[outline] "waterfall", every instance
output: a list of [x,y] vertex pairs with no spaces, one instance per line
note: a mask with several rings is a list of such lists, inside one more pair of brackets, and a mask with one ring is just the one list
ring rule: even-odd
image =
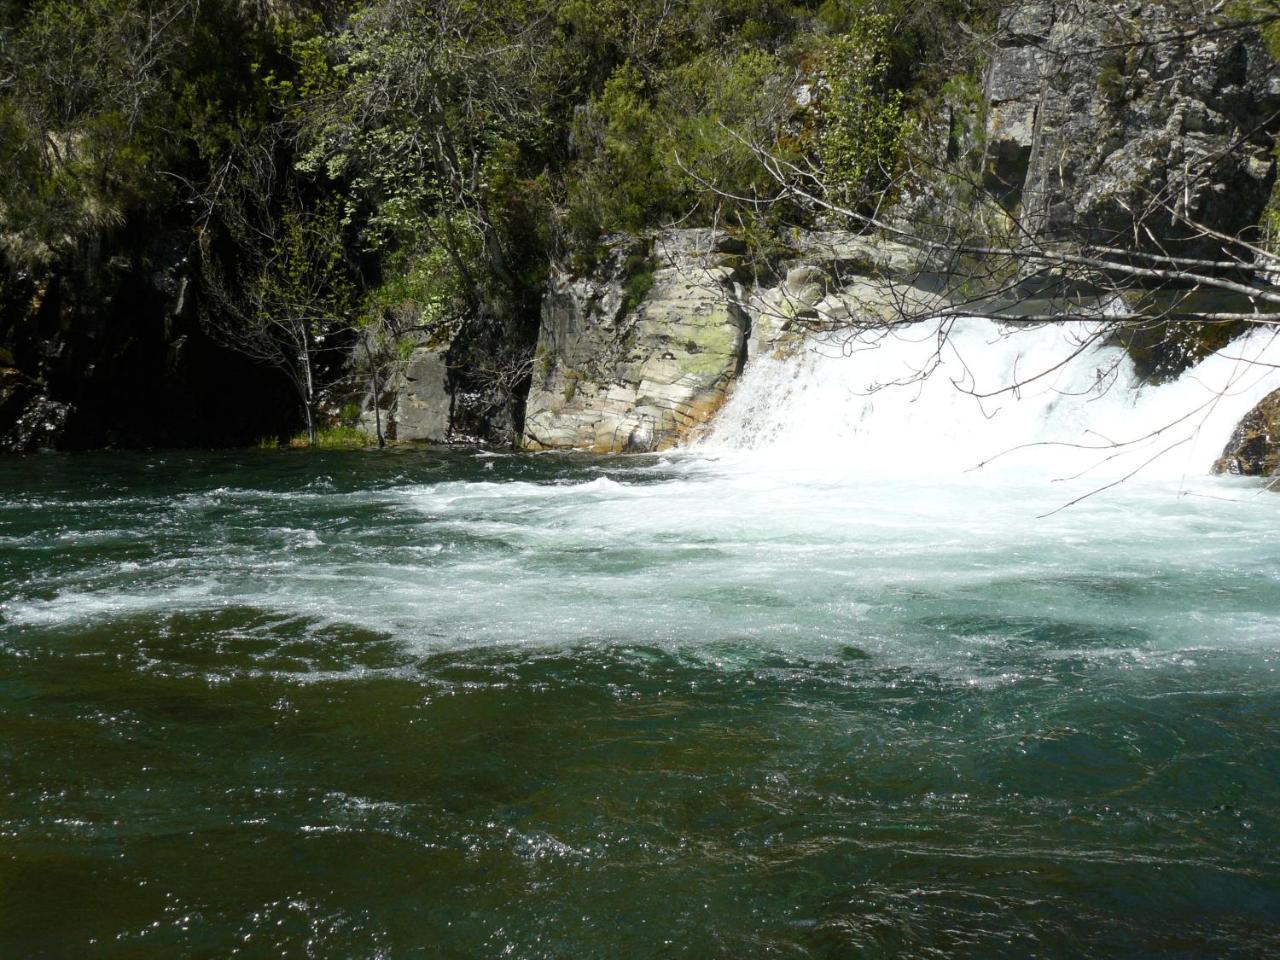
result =
[[968,472],[1028,473],[1053,479],[1098,483],[1130,476],[1181,478],[1206,474],[1242,416],[1280,383],[1280,337],[1263,327],[1209,356],[1174,381],[1158,385],[1141,383],[1125,350],[1106,344],[1104,328],[1089,321],[1015,327],[973,317],[868,333],[819,336],[791,356],[763,356],[752,362],[699,449],[793,468],[819,464],[861,474],[957,475]]

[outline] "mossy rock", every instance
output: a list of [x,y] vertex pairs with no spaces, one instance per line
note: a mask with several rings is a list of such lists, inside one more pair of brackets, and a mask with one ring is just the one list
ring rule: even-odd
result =
[[1248,330],[1250,325],[1242,321],[1210,322],[1156,320],[1122,324],[1112,336],[1111,342],[1124,348],[1133,361],[1135,372],[1141,380],[1158,384],[1174,379],[1205,358],[1223,348],[1235,338]]
[[1242,419],[1212,469],[1212,473],[1248,476],[1274,476],[1280,471],[1280,389],[1269,394]]

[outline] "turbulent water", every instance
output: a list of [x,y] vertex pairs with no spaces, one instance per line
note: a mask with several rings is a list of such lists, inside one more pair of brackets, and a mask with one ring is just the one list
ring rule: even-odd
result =
[[1119,352],[1104,348],[1075,353],[1088,328],[1001,332],[970,322],[940,346],[929,330],[754,363],[710,438],[671,456],[603,459],[432,451],[44,456],[0,464],[0,957],[1266,957],[1280,950],[1280,499],[1255,481],[1205,476],[1239,416],[1280,381],[1269,334],[1237,343],[1175,383],[1138,389]]

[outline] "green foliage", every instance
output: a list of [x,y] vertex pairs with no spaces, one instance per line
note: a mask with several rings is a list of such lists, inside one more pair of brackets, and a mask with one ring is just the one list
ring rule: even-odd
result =
[[734,53],[707,52],[673,67],[650,83],[633,63],[620,66],[578,119],[572,136],[581,156],[569,186],[566,222],[575,246],[589,250],[603,233],[634,231],[668,220],[682,219],[687,223],[712,223],[740,204],[732,199],[769,193],[768,177],[753,153],[752,144],[770,142],[785,106],[784,65],[778,57],[754,48]]
[[321,201],[310,209],[292,206],[285,209],[279,219],[278,234],[272,239],[260,271],[246,278],[249,297],[264,322],[287,331],[292,341],[288,346],[305,349],[308,341],[320,343],[354,314],[355,286],[350,275],[343,242],[340,206],[334,201]]
[[647,253],[635,252],[628,256],[624,263],[624,273],[626,277],[623,288],[624,294],[623,313],[629,313],[637,307],[654,284],[654,263]]
[[855,20],[847,32],[831,39],[820,55],[821,71],[825,81],[819,88],[817,143],[824,182],[834,201],[851,209],[874,206],[891,186],[902,162],[904,146],[911,131],[911,121],[905,112],[903,93],[889,87],[889,20],[881,15],[868,15]]
[[1255,23],[1272,58],[1280,59],[1280,12],[1270,0],[1230,0],[1223,8],[1219,16],[1223,27],[1246,23]]
[[588,162],[570,189],[567,219],[575,241],[585,247],[593,245],[599,235],[605,231],[637,229],[649,222],[654,208],[667,196],[669,171],[661,165],[657,145],[659,122],[654,105],[647,99],[643,77],[637,67],[623,63],[606,84],[600,96],[594,100],[576,125],[575,138],[587,150]]
[[[429,239],[444,233],[438,222],[385,255],[381,282],[369,292],[366,308],[368,312],[392,317],[401,328],[420,328],[430,337],[444,340],[456,332],[467,309],[470,294],[465,278],[448,251]],[[466,232],[461,238],[461,256],[474,264],[479,258],[479,238]]]
[[0,73],[7,81],[0,89],[0,161],[7,175],[0,179],[0,230],[8,256],[17,266],[65,268],[90,254],[108,237],[128,224],[175,219],[175,199],[193,201],[215,184],[217,167],[229,150],[270,120],[270,102],[252,68],[253,59],[273,61],[272,30],[239,0],[206,0],[194,6],[181,0],[37,0],[7,9],[4,42],[0,42]]
[[980,79],[972,74],[956,74],[946,80],[939,89],[938,100],[946,111],[949,126],[946,158],[961,172],[973,169],[986,158],[988,107]]
[[[23,0],[0,11],[0,258],[16,273],[92,277],[146,270],[155,237],[189,245],[193,300],[224,341],[286,372],[311,416],[347,376],[381,376],[420,343],[443,344],[464,331],[526,351],[536,338],[541,295],[554,259],[589,267],[609,234],[669,224],[730,226],[771,251],[777,227],[757,202],[775,190],[754,149],[822,161],[849,202],[884,188],[908,128],[903,91],[915,82],[921,50],[940,45],[947,18],[971,21],[984,0],[446,0]],[[637,304],[653,281],[648,263],[628,268],[627,297]],[[818,107],[799,111],[793,99],[798,84],[822,76]]]
[[155,161],[162,152],[162,136],[149,117],[165,110],[167,101],[158,69],[147,65],[162,62],[173,53],[174,37],[155,30],[156,15],[128,0],[47,0],[34,4],[25,22],[0,49],[0,71],[9,78],[0,95],[0,158],[9,174],[0,179],[0,224],[11,238],[7,250],[21,262],[45,261],[73,249],[85,234],[120,225],[131,210],[166,193],[155,173]]
[[300,433],[290,439],[288,446],[296,448],[309,447],[316,449],[341,450],[362,449],[372,445],[370,437],[356,427],[345,425],[327,425],[317,429],[314,442],[310,442],[306,433]]

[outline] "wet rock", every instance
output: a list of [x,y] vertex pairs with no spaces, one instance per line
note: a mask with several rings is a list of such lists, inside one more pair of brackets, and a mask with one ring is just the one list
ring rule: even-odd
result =
[[49,398],[40,385],[13,368],[2,368],[0,372],[0,426],[0,452],[25,453],[54,447],[64,431],[72,409],[70,404]]
[[1268,395],[1241,420],[1212,469],[1212,473],[1248,476],[1276,476],[1280,471],[1280,389]]

